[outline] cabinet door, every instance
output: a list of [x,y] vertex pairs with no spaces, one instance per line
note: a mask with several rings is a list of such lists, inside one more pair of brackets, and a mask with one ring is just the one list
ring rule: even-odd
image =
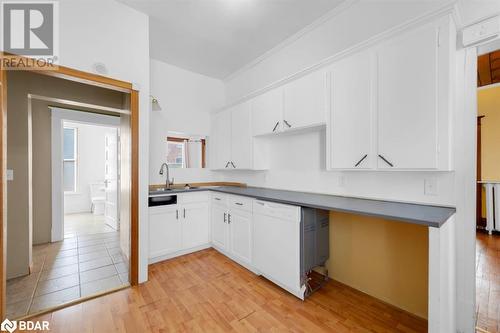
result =
[[256,97],[252,102],[252,127],[254,136],[268,134],[275,132],[280,131],[282,127],[283,107],[283,89],[281,88],[274,89]]
[[211,220],[212,234],[212,243],[216,246],[222,249],[227,249],[227,207],[220,205],[213,205],[212,208]]
[[372,76],[370,63],[371,59],[369,53],[361,53],[345,59],[335,64],[329,74],[330,78],[331,100],[330,123],[328,128],[330,141],[331,168],[350,169],[364,169],[373,167],[374,158],[371,145],[372,139],[372,100],[371,92]]
[[230,110],[226,110],[213,115],[212,120],[212,127],[211,131],[212,135],[211,145],[212,153],[211,155],[213,160],[211,164],[211,169],[224,169],[228,164],[230,160],[231,150],[231,114]]
[[252,214],[244,211],[236,210],[231,210],[229,213],[228,219],[230,234],[230,240],[231,254],[244,263],[251,264],[252,242]]
[[324,71],[318,71],[291,82],[284,86],[284,120],[283,129],[288,130],[296,128],[307,127],[326,123],[326,76]]
[[253,169],[252,160],[252,144],[253,140],[251,126],[250,102],[247,102],[236,106],[232,108],[231,121],[232,124],[231,129],[231,159],[232,165],[230,166],[240,169]]
[[175,252],[182,248],[181,239],[181,222],[179,218],[177,205],[171,205],[173,206],[154,207],[149,209],[149,258],[153,258]]
[[209,243],[209,236],[208,203],[192,203],[182,205],[182,210],[178,213],[182,214],[182,248],[187,249]]
[[389,42],[381,47],[378,52],[378,155],[378,168],[415,169],[432,169],[437,167],[437,129],[438,55],[438,28],[434,25],[427,25]]

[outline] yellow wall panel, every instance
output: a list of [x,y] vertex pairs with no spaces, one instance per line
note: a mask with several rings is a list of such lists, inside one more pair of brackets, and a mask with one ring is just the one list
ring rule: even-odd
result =
[[330,212],[330,258],[327,264],[330,277],[336,280],[416,315],[423,318],[427,318],[428,296],[428,231],[427,227],[376,218],[337,212]]

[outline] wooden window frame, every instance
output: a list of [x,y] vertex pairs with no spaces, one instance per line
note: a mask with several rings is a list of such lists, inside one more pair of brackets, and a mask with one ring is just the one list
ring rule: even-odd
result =
[[[200,139],[200,140],[202,144],[202,168],[206,168],[206,139]],[[189,140],[189,138],[177,136],[167,136],[167,142],[171,141],[172,142],[184,142],[185,140]]]

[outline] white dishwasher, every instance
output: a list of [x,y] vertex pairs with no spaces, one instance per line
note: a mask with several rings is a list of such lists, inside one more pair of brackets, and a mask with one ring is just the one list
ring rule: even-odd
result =
[[253,257],[253,262],[255,267],[263,276],[282,287],[299,298],[304,299],[304,294],[306,289],[301,279],[301,207],[281,204],[258,200],[255,200],[253,210],[254,214]]

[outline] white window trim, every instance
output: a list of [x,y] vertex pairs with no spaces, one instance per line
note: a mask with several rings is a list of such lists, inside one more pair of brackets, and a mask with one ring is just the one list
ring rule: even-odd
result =
[[65,196],[66,195],[74,195],[79,194],[79,187],[78,189],[79,181],[79,160],[78,156],[79,152],[78,147],[78,127],[76,126],[68,125],[64,125],[63,128],[63,132],[65,128],[66,129],[73,129],[74,131],[74,159],[62,159],[64,166],[64,162],[74,162],[75,171],[74,172],[74,190],[72,191],[64,191]]

